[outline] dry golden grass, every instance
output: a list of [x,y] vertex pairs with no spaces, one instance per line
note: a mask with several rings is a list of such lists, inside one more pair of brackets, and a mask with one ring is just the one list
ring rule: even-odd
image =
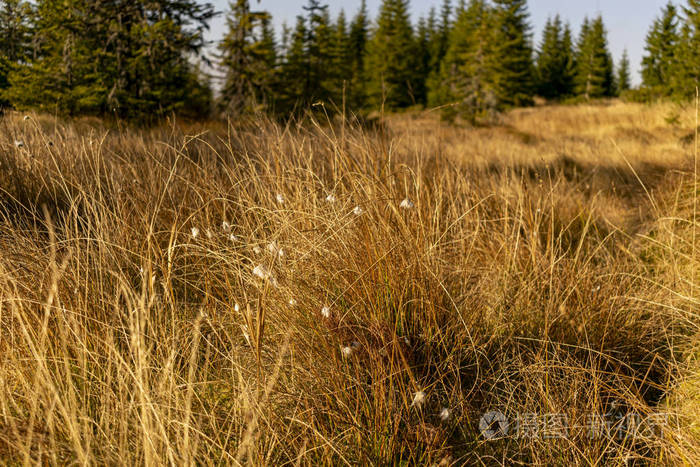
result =
[[[514,464],[700,464],[700,333],[693,132],[694,110],[612,103],[608,106],[546,107],[512,112],[497,127],[472,129],[443,126],[432,114],[394,116],[376,130],[309,122],[284,127],[262,120],[243,125],[168,126],[146,131],[105,129],[93,121],[62,122],[45,116],[8,115],[2,120],[0,174],[0,458],[4,463],[157,464]],[[514,437],[487,441],[478,430],[481,415],[495,408],[512,419],[518,414],[566,414],[569,434],[565,439]],[[643,416],[668,414],[668,421],[654,436],[588,436],[588,416],[632,412]]]

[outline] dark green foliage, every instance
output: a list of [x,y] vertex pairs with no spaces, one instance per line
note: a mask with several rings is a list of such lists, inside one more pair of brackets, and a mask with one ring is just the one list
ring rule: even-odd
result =
[[577,94],[587,99],[613,96],[615,93],[613,63],[607,44],[607,33],[601,16],[597,16],[593,21],[585,20],[582,27],[577,48],[576,64],[577,68],[575,83]]
[[617,72],[617,78],[616,82],[618,94],[622,93],[631,89],[630,64],[627,52],[625,49],[620,61]]
[[366,7],[366,2],[363,0],[361,6],[350,25],[348,41],[349,51],[350,67],[349,85],[347,95],[347,102],[350,108],[357,109],[362,108],[365,104],[366,99],[365,82],[365,60],[369,29],[369,19]]
[[543,37],[537,59],[537,77],[538,81],[537,92],[542,96],[549,99],[566,97],[572,95],[574,90],[575,63],[573,46],[569,27],[563,25],[558,15],[553,19],[548,19],[543,32]]
[[655,20],[646,37],[645,54],[642,60],[642,69],[641,73],[644,86],[661,95],[669,95],[673,91],[675,64],[679,39],[678,26],[678,15],[676,7],[670,1],[664,8],[660,17]]
[[685,99],[692,99],[696,93],[696,89],[700,84],[700,0],[687,0],[687,5],[683,8],[684,16],[684,22],[681,28],[681,34],[675,52],[675,58],[671,66],[673,76],[672,85],[672,92],[678,97]]
[[272,90],[271,86],[273,78],[276,59],[274,37],[271,30],[269,13],[261,11],[251,11],[248,0],[237,0],[235,4],[231,3],[231,11],[227,19],[228,31],[219,46],[222,55],[220,64],[226,75],[219,102],[220,108],[226,113],[233,116],[264,109],[266,101]]
[[418,60],[417,50],[409,17],[407,0],[383,0],[380,11],[376,29],[368,45],[368,51],[366,60],[367,94],[369,104],[375,107],[385,106],[394,109],[407,107],[416,104],[416,96]]
[[528,22],[527,0],[494,0],[495,8],[495,17],[494,74],[495,93],[501,104],[508,106],[531,105],[534,92],[534,69],[532,57],[530,26]]
[[431,90],[431,102],[444,106],[443,113],[448,120],[458,116],[474,123],[493,114],[498,108],[498,100],[495,87],[494,70],[494,40],[495,30],[492,26],[495,20],[494,13],[483,0],[471,0],[466,8],[458,9],[456,20],[450,37],[449,46],[441,65],[440,78]]
[[11,70],[20,64],[26,62],[31,56],[31,23],[33,19],[33,10],[29,2],[21,0],[5,0],[0,3],[0,108],[9,105],[6,94],[9,86],[9,74]]
[[7,94],[13,105],[69,114],[113,114],[121,117],[136,118],[151,117],[205,106],[206,102],[192,100],[209,95],[199,78],[197,70],[189,61],[190,55],[200,53],[205,44],[203,33],[214,12],[211,4],[200,4],[192,0],[159,0],[146,3],[129,0],[120,1],[72,0],[39,0],[36,4],[36,18],[33,31],[35,48],[30,60],[10,73],[10,88]]

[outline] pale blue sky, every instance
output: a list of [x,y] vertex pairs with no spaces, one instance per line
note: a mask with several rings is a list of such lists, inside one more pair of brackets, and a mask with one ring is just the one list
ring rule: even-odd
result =
[[[548,16],[558,13],[566,20],[570,22],[576,35],[584,16],[594,16],[598,13],[602,14],[607,27],[610,47],[616,63],[626,47],[629,53],[633,71],[633,82],[639,83],[639,66],[643,55],[644,39],[650,25],[668,0],[529,0],[529,7],[536,43],[540,41],[542,28]],[[262,0],[257,4],[252,0],[252,6],[270,11],[278,29],[284,20],[288,25],[293,26],[296,15],[302,13],[302,6],[306,4],[306,0]],[[361,0],[327,0],[333,18],[342,8],[350,18],[355,13],[361,4]],[[412,17],[414,24],[419,16],[426,14],[432,5],[439,9],[442,0],[411,0]],[[224,19],[221,15],[213,23],[209,39],[218,40],[224,32]],[[381,0],[366,0],[371,18],[376,17]],[[211,0],[219,11],[225,11],[228,6],[228,0]],[[453,0],[452,4],[456,4],[458,0]]]

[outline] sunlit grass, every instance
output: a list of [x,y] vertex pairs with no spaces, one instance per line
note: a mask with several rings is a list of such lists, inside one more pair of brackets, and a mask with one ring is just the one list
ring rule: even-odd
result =
[[[548,107],[513,112],[496,128],[445,127],[430,113],[393,116],[380,131],[344,125],[342,132],[327,122],[281,125],[263,120],[231,129],[216,123],[142,130],[107,130],[85,121],[63,122],[43,115],[7,115],[1,136],[0,301],[0,457],[6,463],[193,464],[546,464],[699,463],[698,408],[698,253],[693,216],[692,149],[683,138],[691,131],[695,115],[671,106]],[[498,409],[512,419],[518,414],[566,414],[569,427],[567,439],[525,438],[485,439],[478,426],[482,414]],[[593,415],[628,413],[670,416],[661,433],[650,437],[588,436],[587,419]],[[664,123],[672,112],[679,113],[678,127]]]

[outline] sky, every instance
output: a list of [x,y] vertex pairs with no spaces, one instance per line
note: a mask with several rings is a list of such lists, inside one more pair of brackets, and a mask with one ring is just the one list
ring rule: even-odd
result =
[[[650,26],[668,0],[530,0],[528,3],[535,44],[540,42],[542,29],[548,17],[557,14],[570,23],[576,36],[584,18],[602,14],[607,29],[610,49],[617,64],[624,50],[628,51],[631,63],[633,84],[640,84],[639,68],[644,51],[644,40]],[[295,17],[302,12],[302,6],[306,4],[306,0],[260,0],[257,6],[255,0],[251,0],[252,7],[270,11],[278,31],[284,21],[290,26],[294,25]],[[327,0],[333,19],[342,8],[350,18],[359,8],[362,0]],[[432,5],[438,10],[443,0],[411,0],[411,10],[413,22],[419,17],[427,14]],[[221,15],[212,22],[209,39],[215,41],[221,38],[225,29],[225,18]],[[367,0],[368,9],[372,18],[376,17],[381,0]],[[210,0],[219,11],[227,11],[229,0]],[[458,0],[451,0],[455,5]]]

